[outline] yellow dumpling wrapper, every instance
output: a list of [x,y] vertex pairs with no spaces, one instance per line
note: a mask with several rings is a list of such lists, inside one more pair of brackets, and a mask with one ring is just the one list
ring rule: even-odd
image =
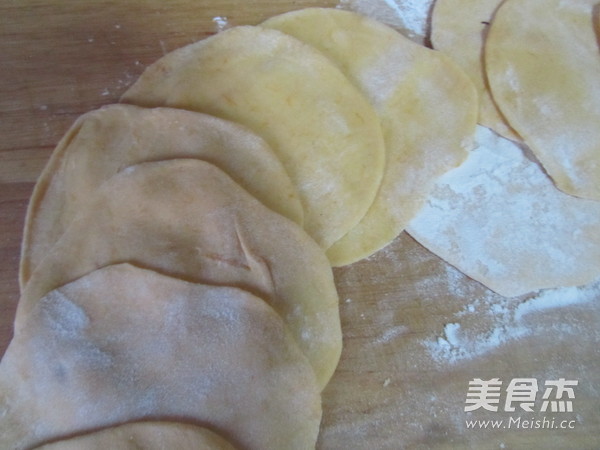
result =
[[384,144],[380,125],[375,113],[365,98],[333,63],[315,49],[279,31],[249,26],[239,26],[171,52],[150,66],[122,97],[123,102],[147,106],[169,106],[203,112],[243,124],[264,138],[271,146],[281,160],[297,190],[304,208],[304,228],[325,249],[352,228],[364,215],[372,202],[381,181],[384,163]]
[[486,68],[493,96],[508,121],[533,151],[558,188],[569,194],[600,201],[600,56],[598,44],[597,0],[564,1],[560,0],[506,0],[499,8],[491,25],[485,49]]
[[475,128],[477,112],[477,95],[472,83],[460,68],[444,55],[413,42],[386,25],[352,12],[322,8],[312,8],[280,15],[266,21],[262,26],[279,29],[315,47],[333,61],[363,93],[374,107],[381,122],[385,140],[386,162],[382,184],[372,205],[358,225],[327,249],[327,255],[334,266],[349,264],[372,254],[392,241],[404,228],[420,208],[437,178],[445,172],[457,166],[465,159]]
[[491,22],[495,11],[501,2],[500,0],[437,0],[434,5],[431,18],[431,41],[434,48],[443,52],[452,58],[468,75],[476,86],[480,98],[479,123],[490,128],[504,137],[515,140],[520,140],[500,112],[491,95],[484,67],[484,44],[488,28]]

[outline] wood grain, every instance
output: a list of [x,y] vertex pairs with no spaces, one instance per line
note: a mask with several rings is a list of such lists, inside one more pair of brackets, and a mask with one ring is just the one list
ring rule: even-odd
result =
[[[387,248],[367,260],[335,270],[344,334],[344,349],[339,368],[324,394],[324,417],[318,448],[323,449],[477,448],[600,448],[600,343],[598,299],[535,313],[516,324],[509,312],[532,296],[507,301],[463,276],[403,233]],[[12,336],[12,321],[19,293],[17,278],[20,241],[28,200],[36,179],[60,137],[81,113],[116,101],[147,65],[169,51],[217,32],[216,16],[226,17],[229,25],[256,24],[274,14],[309,6],[337,6],[337,1],[215,0],[161,2],[157,1],[0,0],[0,273],[0,355]],[[512,416],[541,417],[539,413],[478,412],[468,416],[464,411],[468,382],[475,378],[489,379],[497,377],[507,383],[514,377],[535,378],[540,382],[560,378],[579,380],[572,414],[553,413],[556,419],[576,417],[576,429],[465,429],[466,418],[508,419]],[[439,352],[453,322],[472,333],[470,353],[456,345],[453,352]],[[494,332],[505,339],[490,347]]]

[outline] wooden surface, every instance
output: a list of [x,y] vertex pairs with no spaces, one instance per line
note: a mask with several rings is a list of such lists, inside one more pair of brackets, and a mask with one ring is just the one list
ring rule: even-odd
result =
[[[574,298],[570,306],[554,307],[549,295],[543,309],[539,294],[506,300],[465,277],[404,234],[372,258],[335,271],[344,333],[344,351],[337,372],[323,394],[324,414],[318,449],[477,448],[600,448],[600,346],[598,290],[558,291],[552,299]],[[28,200],[35,180],[56,143],[79,114],[116,101],[143,69],[164,53],[217,32],[215,17],[226,17],[229,25],[256,24],[274,14],[313,5],[337,6],[338,2],[299,0],[158,1],[0,0],[0,249],[0,355],[12,336],[12,321],[18,297],[17,276],[20,240]],[[464,409],[469,380],[500,378],[506,387],[511,379],[521,377],[543,381],[564,378],[578,381],[572,413],[539,413],[540,391],[535,413],[509,412],[479,410],[468,415]],[[466,419],[501,419],[507,422],[520,416],[525,419],[574,420],[575,429],[466,429]],[[520,305],[537,305],[537,309],[523,317],[516,313]]]

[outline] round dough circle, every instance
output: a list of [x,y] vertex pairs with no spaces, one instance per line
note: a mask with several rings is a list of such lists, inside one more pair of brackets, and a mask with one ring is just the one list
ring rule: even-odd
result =
[[600,202],[573,197],[557,189],[541,167],[530,159],[516,143],[500,137],[485,127],[478,127],[477,145],[463,165],[440,178],[425,206],[406,229],[420,243],[462,272],[502,295],[508,297],[517,296],[541,289],[582,285],[593,281],[600,276],[600,240],[598,236],[598,225],[600,221]]
[[15,329],[20,329],[29,312],[40,298],[50,291],[108,264],[129,262],[186,280],[218,285],[234,286],[247,290],[264,299],[281,315],[313,366],[321,388],[326,385],[338,362],[342,343],[337,293],[330,264],[323,251],[298,225],[267,208],[241,188],[222,171],[209,163],[193,158],[166,161],[142,163],[124,170],[107,180],[67,229],[61,238],[37,267],[21,296],[16,313]]
[[486,69],[493,96],[504,115],[540,161],[559,189],[572,195],[600,201],[600,65],[595,7],[597,0],[564,1],[560,0],[506,0],[497,11],[489,32],[485,49]]
[[24,232],[20,266],[20,281],[22,290],[35,267],[60,237],[73,218],[103,182],[126,167],[140,162],[179,158],[199,158],[216,165],[268,207],[301,224],[303,213],[298,195],[280,161],[262,139],[240,125],[203,114],[168,108],[147,109],[129,105],[111,105],[85,114],[78,119],[58,145],[36,185],[29,205]]
[[327,58],[309,46],[278,31],[249,26],[239,26],[171,52],[147,68],[137,81],[123,94],[122,101],[147,106],[168,106],[200,111],[244,124],[264,138],[278,155],[298,190],[304,209],[304,225],[309,234],[325,249],[343,235],[363,217],[374,198],[382,178],[384,163],[384,147],[381,129],[376,114],[363,96]]
[[368,256],[387,245],[401,232],[423,204],[436,179],[445,172],[459,165],[464,159],[475,129],[477,110],[477,97],[474,87],[463,71],[444,55],[412,42],[391,28],[355,13],[329,8],[310,8],[277,16],[266,21],[262,26],[278,29],[314,47],[331,59],[361,91],[374,107],[381,122],[386,150],[386,163],[382,183],[373,203],[361,221],[325,252],[334,266],[346,265]]
[[252,449],[282,448],[301,449],[315,448],[321,417],[320,394],[312,368],[279,315],[262,300],[239,289],[190,283],[126,264],[102,268],[49,293],[37,302],[12,340],[0,366],[0,390],[3,419],[0,423],[1,448],[27,448],[46,442],[131,421],[156,419],[201,424],[215,430],[236,446]]

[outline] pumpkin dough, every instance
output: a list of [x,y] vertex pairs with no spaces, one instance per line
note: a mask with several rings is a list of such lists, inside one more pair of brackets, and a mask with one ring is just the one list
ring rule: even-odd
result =
[[263,298],[282,316],[316,371],[320,387],[324,387],[336,367],[341,351],[341,334],[337,294],[330,265],[323,251],[298,225],[268,209],[242,189],[219,169],[206,162],[193,159],[143,163],[124,170],[106,181],[71,224],[57,243],[37,267],[23,292],[17,308],[15,327],[18,331],[34,305],[45,294],[98,268],[120,262],[132,262],[159,272],[195,282],[239,287]]
[[169,108],[147,109],[129,105],[111,105],[81,116],[62,139],[37,184],[28,211],[22,249],[20,281],[22,289],[30,277],[31,272],[62,234],[69,223],[103,181],[129,165],[152,160],[179,158],[199,158],[215,164],[267,206],[297,222],[302,224],[302,208],[297,194],[285,170],[273,152],[262,139],[239,125],[202,114]]
[[137,420],[173,420],[202,425],[215,430],[237,446],[250,449],[314,449],[321,417],[320,395],[312,369],[279,316],[261,299],[236,288],[197,285],[125,264],[102,268],[49,293],[37,302],[17,331],[0,365],[0,432],[2,448],[26,448],[57,439]]
[[419,209],[437,177],[460,164],[464,159],[475,128],[477,109],[477,97],[473,85],[464,73],[445,56],[415,43],[383,24],[354,13],[335,9],[312,8],[276,16],[266,21],[262,26],[279,29],[313,46],[330,58],[366,96],[374,107],[381,121],[386,147],[386,164],[382,184],[374,202],[361,222],[327,250],[327,255],[334,266],[349,264],[367,256],[384,247],[400,233]]
[[600,278],[600,240],[598,234],[600,219],[600,202],[573,197],[558,190],[539,165],[529,159],[519,146],[512,141],[500,137],[485,127],[478,127],[477,146],[464,164],[440,178],[426,205],[408,227],[408,231],[417,241],[464,273],[503,296],[512,297],[545,288],[583,285]]
[[325,249],[348,231],[363,217],[374,198],[382,177],[384,162],[383,137],[377,116],[363,96],[327,58],[309,46],[278,31],[249,26],[235,27],[211,37],[171,52],[147,68],[138,80],[122,97],[123,102],[149,106],[169,106],[199,111],[242,123],[266,139],[282,161],[298,191],[304,208],[304,225],[309,234]]
[[573,195],[600,201],[600,62],[598,40],[594,25],[596,0],[565,1],[561,0],[507,0],[498,9],[489,31],[485,49],[487,74],[494,99],[509,122],[533,151],[560,190]]
[[203,427],[187,424],[172,422],[135,422],[109,428],[79,436],[36,447],[37,450],[163,450],[171,449],[178,450],[235,450],[233,446],[228,443],[220,436]]
[[488,27],[501,0],[437,0],[434,5],[431,22],[431,40],[434,48],[443,52],[451,57],[464,70],[474,83],[480,98],[479,123],[492,129],[504,137],[518,141],[520,139],[503,117],[493,99],[490,92],[484,67],[484,44]]

